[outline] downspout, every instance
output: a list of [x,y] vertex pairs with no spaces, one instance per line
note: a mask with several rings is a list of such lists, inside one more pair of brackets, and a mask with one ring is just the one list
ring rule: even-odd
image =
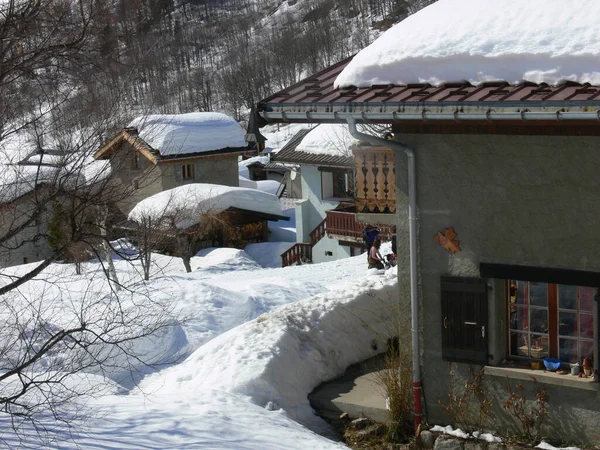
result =
[[412,385],[414,410],[414,424],[416,432],[421,423],[422,418],[420,365],[419,324],[417,277],[417,236],[416,223],[417,219],[416,186],[416,174],[415,153],[413,149],[398,142],[377,137],[358,132],[355,119],[349,114],[346,118],[350,133],[356,139],[367,142],[373,145],[385,146],[406,153],[408,160],[408,185],[409,211],[409,237],[410,271],[411,311],[412,361],[413,381]]

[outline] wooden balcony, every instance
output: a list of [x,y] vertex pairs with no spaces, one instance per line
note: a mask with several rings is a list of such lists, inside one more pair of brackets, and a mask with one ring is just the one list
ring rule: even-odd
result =
[[394,213],[396,209],[395,186],[395,161],[394,151],[385,147],[363,146],[352,147],[356,171],[355,190],[356,209],[360,213]]
[[341,204],[336,209],[327,211],[326,214],[326,232],[329,237],[337,239],[351,240],[353,241],[362,242],[362,231],[365,225],[356,221],[356,206],[353,204]]
[[[337,208],[326,212],[325,227],[326,234],[330,237],[339,240],[359,242],[363,242],[362,231],[366,224],[363,222],[357,222],[357,213],[356,204],[352,203],[342,203]],[[380,236],[384,239],[389,239],[392,234],[392,228],[389,226],[379,226],[380,232]],[[378,225],[373,222],[372,225]]]

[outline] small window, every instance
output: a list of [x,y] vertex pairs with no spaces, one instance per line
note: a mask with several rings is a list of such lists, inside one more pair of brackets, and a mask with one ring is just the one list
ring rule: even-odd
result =
[[192,164],[184,164],[182,167],[182,177],[185,181],[186,180],[194,179],[195,177],[194,165]]
[[321,169],[322,195],[322,199],[335,198],[354,198],[354,176],[353,171],[342,169],[329,169]]
[[135,179],[137,180],[134,180],[134,189],[137,190],[139,189],[139,180]]
[[27,257],[23,257],[23,264],[28,264],[29,262],[29,258]]
[[133,170],[140,169],[140,155],[138,151],[134,150],[132,153],[132,168]]

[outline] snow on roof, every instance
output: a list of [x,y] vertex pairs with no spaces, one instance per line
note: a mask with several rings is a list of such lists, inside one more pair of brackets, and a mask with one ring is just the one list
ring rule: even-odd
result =
[[195,153],[231,148],[247,147],[244,137],[245,133],[241,125],[232,118],[224,114],[212,112],[197,112],[192,113],[173,115],[151,115],[136,118],[127,126],[137,128],[140,137],[152,147],[160,152],[161,156]]
[[265,155],[259,155],[240,161],[239,161],[238,165],[241,166],[247,167],[251,165],[256,163],[260,164],[264,166],[265,165],[269,162],[269,156]]
[[309,132],[302,140],[295,151],[316,154],[320,154],[336,156],[350,156],[349,146],[356,140],[350,135],[348,125],[334,124],[320,124]]
[[439,0],[391,28],[378,39],[356,55],[334,82],[335,87],[353,86],[364,87],[380,84],[430,83],[435,85],[464,80],[477,84],[488,81],[501,80],[516,84],[522,81],[553,84],[566,80],[583,83],[600,84],[600,20],[600,3],[596,0],[527,0]]
[[262,135],[266,138],[265,147],[265,152],[276,153],[284,147],[299,131],[310,127],[310,124],[270,124],[260,129]]
[[176,228],[184,229],[199,223],[203,214],[209,213],[213,214],[221,212],[233,207],[266,214],[283,216],[279,200],[275,195],[259,190],[247,188],[201,183],[192,183],[161,192],[147,198],[138,203],[129,214],[128,218],[139,223],[145,218],[156,220],[168,216],[174,218]]

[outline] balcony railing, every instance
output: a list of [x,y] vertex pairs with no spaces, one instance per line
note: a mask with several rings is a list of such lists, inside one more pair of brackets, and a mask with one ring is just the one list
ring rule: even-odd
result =
[[384,147],[357,146],[352,148],[356,169],[355,196],[357,212],[364,213],[394,213],[396,209],[395,188],[395,163],[393,150]]
[[282,267],[286,267],[292,265],[300,263],[312,261],[312,245],[303,243],[297,243],[281,255],[282,259]]
[[351,238],[358,241],[362,241],[362,231],[365,225],[356,221],[356,213],[354,212],[335,210],[330,210],[326,212],[326,230],[328,235],[341,236]]
[[[362,242],[363,237],[362,232],[366,224],[356,220],[356,205],[349,203],[345,203],[339,205],[336,209],[327,211],[326,214],[326,232],[328,236],[338,239],[342,237],[348,240]],[[374,223],[371,224],[379,227],[381,239],[389,239],[392,234],[392,227],[388,226],[381,226]]]

